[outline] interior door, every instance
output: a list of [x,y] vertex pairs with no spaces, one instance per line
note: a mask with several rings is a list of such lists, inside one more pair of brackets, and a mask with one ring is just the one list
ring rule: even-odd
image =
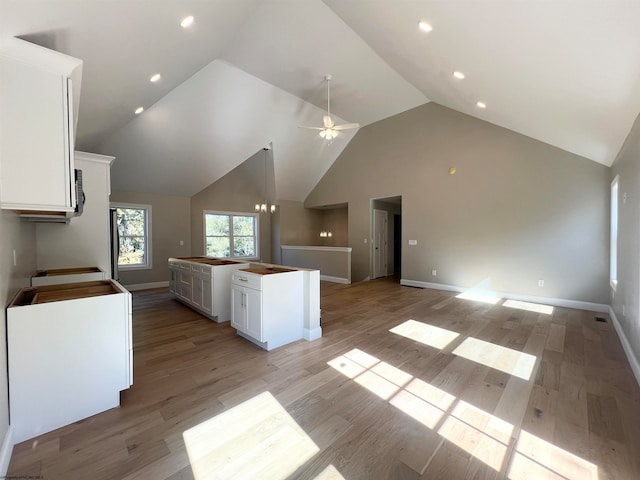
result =
[[373,235],[373,278],[383,277],[387,275],[387,236],[388,212],[381,210],[374,210]]

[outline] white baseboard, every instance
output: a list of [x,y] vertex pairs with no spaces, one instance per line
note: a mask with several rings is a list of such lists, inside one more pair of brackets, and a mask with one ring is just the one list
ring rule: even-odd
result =
[[637,382],[640,386],[640,363],[633,350],[618,320],[612,307],[609,306],[609,310],[608,312],[612,320],[615,329],[621,342],[627,358],[629,362]]
[[130,291],[143,290],[159,288],[168,287],[169,285],[169,281],[164,281],[160,282],[145,283],[139,284],[123,285],[126,289]]
[[349,284],[351,283],[349,279],[340,277],[336,277],[324,275],[320,275],[320,280],[325,281],[334,282],[332,283]]
[[13,427],[9,425],[3,441],[2,446],[0,450],[0,478],[5,478],[8,468],[10,461],[13,448]]
[[318,339],[322,337],[322,329],[321,327],[317,327],[313,329],[309,329],[305,328],[303,331],[303,338],[308,341],[312,341]]
[[490,295],[502,298],[554,306],[579,309],[604,313],[609,313],[610,305],[549,297],[543,297],[505,292],[490,291],[485,289],[476,289],[450,285],[418,281],[405,279],[400,280],[401,285],[458,292],[469,292],[469,291],[481,293],[485,292]]

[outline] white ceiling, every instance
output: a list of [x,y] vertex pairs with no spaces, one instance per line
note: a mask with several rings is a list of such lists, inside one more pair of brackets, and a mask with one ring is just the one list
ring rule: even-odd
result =
[[[16,35],[84,60],[83,79],[77,137],[77,148],[117,155],[112,171],[114,188],[190,196],[225,174],[268,143],[273,141],[277,194],[280,199],[303,200],[356,132],[352,131],[327,146],[313,131],[297,129],[297,124],[320,124],[326,98],[323,75],[332,73],[332,109],[344,122],[359,122],[363,126],[420,105],[431,100],[610,166],[640,109],[640,2],[633,0],[489,0],[366,0],[0,0],[0,39]],[[188,13],[197,18],[192,29],[184,30],[177,23]],[[435,29],[427,34],[416,29],[420,18],[429,21]],[[155,71],[163,75],[158,85],[147,81]],[[451,77],[456,68],[467,75],[462,82]],[[137,118],[132,111],[142,104],[147,110]],[[486,111],[474,106],[479,99],[487,103]]]

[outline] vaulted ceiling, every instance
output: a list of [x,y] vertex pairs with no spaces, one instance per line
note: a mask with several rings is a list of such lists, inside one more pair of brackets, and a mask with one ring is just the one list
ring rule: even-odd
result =
[[[14,35],[84,60],[76,149],[117,155],[112,171],[113,188],[190,196],[211,184],[267,144],[273,143],[277,194],[280,199],[303,200],[356,132],[350,130],[329,144],[312,131],[296,128],[300,125],[320,125],[326,104],[325,74],[332,73],[332,111],[340,122],[358,122],[363,126],[432,101],[523,134],[606,165],[611,165],[640,109],[640,2],[629,0],[491,0],[207,0],[0,0],[0,40]],[[178,22],[188,14],[196,17],[192,28],[182,29]],[[416,26],[421,19],[430,23],[434,30],[425,33]],[[161,81],[150,84],[149,77],[159,71]],[[466,74],[463,80],[452,77],[455,70]],[[136,117],[134,110],[141,105],[146,110]]]

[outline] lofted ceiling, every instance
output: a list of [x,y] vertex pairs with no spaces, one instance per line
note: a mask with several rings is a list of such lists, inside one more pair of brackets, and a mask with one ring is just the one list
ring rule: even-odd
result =
[[[640,2],[629,0],[489,0],[173,0],[0,0],[0,40],[14,35],[84,60],[76,149],[117,155],[112,171],[113,188],[188,196],[198,192],[272,142],[277,195],[280,199],[303,200],[357,131],[348,131],[328,145],[311,130],[297,129],[298,124],[320,125],[326,104],[325,74],[332,73],[332,111],[340,122],[358,122],[364,126],[432,101],[523,134],[606,165],[611,165],[640,109]],[[189,13],[196,19],[191,29],[182,29],[178,22]],[[434,30],[427,34],[416,27],[419,20],[429,21]],[[150,84],[149,77],[159,71],[161,81]],[[456,69],[465,73],[463,81],[451,76]],[[147,109],[140,116],[133,113],[139,105]],[[476,101],[486,102],[487,109],[477,108]]]

